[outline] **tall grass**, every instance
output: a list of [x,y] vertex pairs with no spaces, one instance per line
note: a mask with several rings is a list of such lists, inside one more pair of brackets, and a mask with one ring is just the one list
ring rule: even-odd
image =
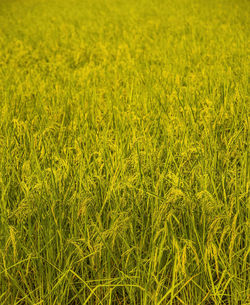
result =
[[140,304],[145,305],[182,304],[192,305],[232,304],[248,304],[249,288],[249,152],[248,147],[249,5],[249,1],[217,0],[173,0],[118,0],[10,0],[0,2],[0,305],[34,304]]

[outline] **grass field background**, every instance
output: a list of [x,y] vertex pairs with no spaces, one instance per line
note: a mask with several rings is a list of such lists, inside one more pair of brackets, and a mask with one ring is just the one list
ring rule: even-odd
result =
[[137,0],[1,0],[0,5],[0,305],[24,304],[37,305],[111,304],[159,305],[169,304],[204,305],[223,304],[238,305],[249,304],[249,200],[248,130],[249,25],[250,1],[216,0]]

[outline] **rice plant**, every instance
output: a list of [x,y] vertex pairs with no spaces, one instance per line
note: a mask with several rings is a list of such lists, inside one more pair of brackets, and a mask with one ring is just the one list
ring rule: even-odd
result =
[[122,304],[139,305],[245,305],[249,304],[249,120],[249,2],[245,0],[90,0],[1,0],[0,5],[0,305],[78,305],[118,305]]

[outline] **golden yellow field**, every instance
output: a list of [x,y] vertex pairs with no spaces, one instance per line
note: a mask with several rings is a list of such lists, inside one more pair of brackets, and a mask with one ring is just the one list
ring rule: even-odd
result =
[[9,0],[0,0],[0,305],[122,305],[247,305],[249,301],[249,116],[249,24],[250,2],[245,0]]

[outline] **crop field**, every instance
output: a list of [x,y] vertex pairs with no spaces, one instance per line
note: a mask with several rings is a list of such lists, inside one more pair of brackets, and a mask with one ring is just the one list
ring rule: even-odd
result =
[[249,227],[249,73],[250,1],[244,0],[0,0],[0,305],[200,305],[248,305],[250,292]]

